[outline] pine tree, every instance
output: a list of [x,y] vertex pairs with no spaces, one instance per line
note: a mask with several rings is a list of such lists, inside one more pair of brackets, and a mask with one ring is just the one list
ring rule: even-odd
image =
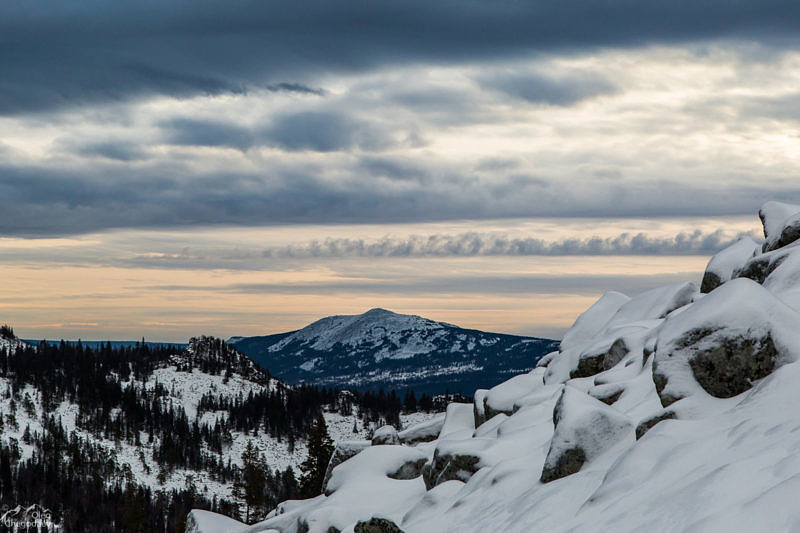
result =
[[300,468],[302,472],[300,483],[300,496],[304,498],[310,498],[321,494],[325,473],[334,449],[334,445],[328,433],[326,424],[323,415],[319,413],[309,434],[308,447],[308,456]]
[[241,475],[239,480],[233,486],[232,493],[233,497],[244,502],[246,507],[245,514],[245,523],[251,523],[251,516],[257,517],[259,512],[266,502],[266,466],[263,459],[259,457],[258,449],[254,445],[252,440],[248,440],[247,445],[241,456],[243,465],[240,471]]

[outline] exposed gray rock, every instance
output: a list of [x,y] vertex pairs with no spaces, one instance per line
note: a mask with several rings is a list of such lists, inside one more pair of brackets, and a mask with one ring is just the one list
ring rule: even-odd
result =
[[384,518],[373,518],[368,521],[361,521],[357,523],[354,529],[354,533],[403,533],[401,529],[392,521]]
[[759,338],[740,337],[720,339],[718,346],[705,350],[698,351],[689,361],[694,377],[706,392],[716,397],[725,398],[735,396],[751,388],[753,381],[767,376],[774,370],[778,353],[770,335]]
[[788,255],[789,251],[783,251],[779,252],[758,256],[746,262],[742,268],[737,272],[737,277],[750,279],[762,285],[768,276],[781,265]]
[[553,464],[545,464],[541,476],[541,482],[546,483],[559,479],[578,472],[586,461],[586,456],[585,452],[581,447],[576,447],[565,449],[558,456]]
[[700,290],[703,293],[708,293],[710,292],[722,284],[722,279],[718,274],[714,272],[706,271],[703,276],[701,283]]
[[433,460],[422,468],[422,475],[428,490],[446,481],[455,480],[467,482],[473,474],[479,470],[479,466],[480,458],[476,455],[440,453],[438,449],[434,452]]
[[422,470],[427,461],[424,457],[417,460],[405,462],[396,472],[390,473],[389,472],[388,477],[399,480],[405,480],[414,479],[422,475]]
[[604,370],[604,363],[605,353],[600,353],[581,357],[576,368],[570,372],[570,378],[582,378],[594,376]]
[[610,369],[625,357],[629,352],[628,346],[623,338],[618,338],[607,348],[595,353],[581,354],[576,368],[570,372],[570,378],[581,378],[590,377]]
[[662,413],[647,419],[642,422],[637,426],[636,431],[636,439],[638,440],[648,431],[657,424],[662,421],[676,418],[676,414],[672,411],[666,411]]

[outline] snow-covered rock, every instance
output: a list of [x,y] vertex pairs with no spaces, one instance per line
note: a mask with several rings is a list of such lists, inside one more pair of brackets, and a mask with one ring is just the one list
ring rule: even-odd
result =
[[400,440],[396,428],[390,425],[385,425],[375,430],[372,439],[372,445],[380,445],[399,444]]
[[239,531],[247,525],[234,519],[213,512],[195,509],[190,512],[186,521],[186,533],[231,533]]
[[762,221],[765,236],[766,240],[763,247],[763,252],[768,252],[780,248],[800,239],[800,205],[796,205],[772,201],[764,204],[758,213]]
[[401,443],[410,445],[423,442],[428,442],[438,438],[444,426],[446,414],[440,413],[427,420],[411,426],[399,432],[398,437]]
[[715,397],[724,398],[735,396],[749,389],[753,382],[771,373],[776,366],[796,360],[800,351],[800,337],[796,332],[800,319],[800,315],[784,304],[768,291],[749,279],[736,279],[725,284],[697,302],[686,311],[666,320],[659,329],[653,373],[655,384],[662,403],[665,407],[680,399],[698,393],[700,389]]
[[714,255],[707,265],[701,284],[701,292],[706,293],[710,292],[717,287],[733,278],[739,268],[758,253],[762,247],[750,237],[742,237],[738,241]]
[[344,441],[337,442],[327,467],[323,482],[323,491],[327,491],[327,486],[333,471],[337,466],[369,447],[372,443],[366,440]]
[[542,470],[541,480],[546,483],[578,472],[585,463],[592,460],[625,439],[632,440],[634,437],[632,421],[625,415],[613,408],[570,386],[566,386],[554,409],[553,420],[555,428],[549,451]]

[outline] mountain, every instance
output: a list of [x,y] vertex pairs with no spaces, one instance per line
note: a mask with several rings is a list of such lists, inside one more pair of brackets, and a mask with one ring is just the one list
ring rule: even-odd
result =
[[[452,403],[432,440],[410,444],[369,446],[332,468],[321,497],[281,504],[251,531],[308,532],[478,533],[486,531],[609,532],[676,531],[711,532],[800,531],[800,515],[795,504],[800,487],[800,352],[800,206],[769,202],[760,211],[765,237],[763,243],[747,238],[718,253],[708,263],[701,289],[692,281],[670,284],[630,297],[617,292],[607,293],[577,319],[562,341],[559,350],[540,360],[536,367],[487,390],[475,390],[473,403]],[[214,533],[235,530],[236,523],[214,528],[206,516],[191,514],[192,531]],[[422,433],[424,425],[406,431]]]
[[284,499],[297,497],[298,468],[307,455],[307,434],[321,410],[333,440],[368,438],[375,428],[391,421],[399,426],[431,417],[429,413],[401,412],[400,401],[285,385],[221,339],[209,337],[191,338],[186,346],[116,343],[85,344],[68,342],[31,345],[17,339],[9,328],[0,332],[0,507],[38,504],[50,509],[63,523],[66,531],[100,531],[127,530],[125,512],[148,517],[149,522],[130,530],[183,532],[187,511],[194,506],[234,515],[241,502],[233,496],[231,486],[241,478],[242,454],[251,442],[268,471],[264,500],[273,506]]
[[265,336],[230,338],[229,343],[286,382],[366,390],[411,388],[415,391],[435,394],[450,391],[470,394],[475,388],[495,385],[510,376],[531,369],[542,356],[558,348],[558,341],[470,330],[412,315],[404,315],[381,309],[373,309],[361,315],[333,316],[321,319],[297,331]]

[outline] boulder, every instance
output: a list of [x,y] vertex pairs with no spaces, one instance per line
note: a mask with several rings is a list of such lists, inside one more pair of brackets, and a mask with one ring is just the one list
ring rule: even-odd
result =
[[518,375],[490,389],[486,395],[484,401],[484,409],[486,420],[489,420],[498,414],[503,413],[510,416],[514,411],[514,406],[515,402],[538,389],[544,387],[540,371],[523,374]]
[[724,283],[735,277],[735,275],[760,249],[760,245],[749,237],[743,237],[733,244],[722,250],[712,257],[707,266],[702,280],[700,289],[702,293],[708,293]]
[[701,390],[714,397],[725,398],[735,396],[751,388],[752,384],[772,372],[776,366],[797,359],[789,347],[796,345],[794,331],[800,321],[800,315],[784,304],[763,287],[748,279],[735,279],[723,285],[697,302],[689,310],[666,320],[659,329],[656,352],[652,370],[654,384],[664,407]]
[[395,445],[401,443],[396,428],[390,425],[384,425],[374,431],[372,439],[372,445]]
[[354,533],[403,533],[401,529],[392,521],[384,518],[372,518],[368,521],[361,521],[356,524],[354,529]]
[[370,441],[362,441],[342,441],[337,443],[332,454],[325,473],[323,484],[323,491],[324,491],[330,479],[333,469],[345,461],[349,459],[370,446]]
[[475,472],[479,470],[480,456],[464,453],[460,454],[456,453],[442,453],[437,449],[431,462],[424,467],[422,473],[426,488],[429,490],[442,483],[453,480],[465,482],[469,480]]
[[223,515],[204,510],[194,509],[188,515],[186,521],[186,533],[225,533],[239,530],[248,527],[243,523]]
[[475,428],[475,419],[472,404],[460,403],[450,403],[447,407],[444,422],[440,434],[440,438],[450,435],[452,438],[460,435],[467,437],[472,434]]
[[762,222],[765,238],[765,242],[763,246],[763,251],[767,252],[781,248],[800,239],[800,206],[786,203],[772,201],[764,203],[759,212],[759,216]]
[[621,441],[634,438],[633,423],[626,415],[609,406],[570,386],[566,386],[553,411],[554,432],[541,475],[541,481],[546,483],[578,472],[585,463],[601,455]]
[[439,413],[430,419],[411,426],[398,433],[400,443],[408,445],[435,440],[439,435],[444,425],[445,417],[445,413]]

